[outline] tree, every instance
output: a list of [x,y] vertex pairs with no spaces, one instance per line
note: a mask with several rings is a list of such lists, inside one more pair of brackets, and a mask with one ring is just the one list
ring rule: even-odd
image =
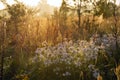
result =
[[62,42],[65,37],[64,35],[66,30],[67,30],[67,23],[66,25],[67,21],[68,13],[69,9],[67,3],[67,2],[68,1],[64,0],[62,2],[62,4],[59,11],[60,16],[60,20],[58,21],[60,21],[60,25],[59,29],[61,33],[62,37]]
[[100,16],[99,15],[103,14],[104,19],[105,18],[108,18],[114,15],[113,14],[114,11],[112,6],[116,6],[117,5],[113,3],[108,1],[109,0],[100,0],[95,3],[97,4],[94,4],[94,15]]

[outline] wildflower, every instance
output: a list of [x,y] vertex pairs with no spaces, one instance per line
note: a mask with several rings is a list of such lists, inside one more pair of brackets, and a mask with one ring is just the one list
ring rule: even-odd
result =
[[94,69],[95,65],[91,64],[88,66],[88,68],[93,69]]
[[65,73],[61,74],[64,76],[65,76]]
[[66,76],[70,76],[72,74],[70,72],[66,72],[65,74]]
[[99,74],[98,70],[96,68],[93,72],[93,77],[97,78]]

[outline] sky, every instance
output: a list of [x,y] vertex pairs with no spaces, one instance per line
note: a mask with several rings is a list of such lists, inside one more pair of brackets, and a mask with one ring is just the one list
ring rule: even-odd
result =
[[[36,6],[40,1],[41,0],[18,0],[26,4],[27,5],[32,6]],[[62,1],[63,0],[47,0],[47,3],[52,6],[59,7],[61,5]],[[8,4],[9,3],[11,5],[15,3],[14,0],[6,0]],[[5,8],[3,4],[0,2],[0,9],[1,9]]]
[[[34,6],[35,6],[41,1],[39,0],[18,0],[21,1],[27,5]],[[61,5],[62,1],[63,0],[47,0],[47,2],[48,4],[53,6],[58,7]],[[6,0],[8,3],[12,5],[13,3],[14,5],[14,0]],[[0,9],[4,9],[5,8],[3,4],[0,2]],[[116,4],[120,4],[120,0],[116,0]]]

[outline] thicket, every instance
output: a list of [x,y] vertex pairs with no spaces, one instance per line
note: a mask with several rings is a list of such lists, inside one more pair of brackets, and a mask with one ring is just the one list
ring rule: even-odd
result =
[[119,80],[120,78],[120,34],[120,6],[116,5],[114,0],[112,3],[107,0],[100,0],[96,1],[86,0],[73,0],[74,5],[69,5],[69,0],[63,0],[60,9],[55,8],[53,14],[46,13],[40,14],[40,10],[36,8],[31,8],[16,0],[16,3],[10,6],[6,1],[2,0],[1,1],[6,7],[5,9],[0,11],[0,25],[0,61],[1,59],[0,66],[0,79],[3,80],[59,80],[97,80],[95,79],[102,80],[100,79],[107,80]]

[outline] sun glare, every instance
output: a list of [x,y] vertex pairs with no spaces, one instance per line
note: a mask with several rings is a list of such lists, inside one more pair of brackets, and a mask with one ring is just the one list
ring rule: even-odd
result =
[[30,6],[34,6],[39,5],[37,4],[41,1],[39,0],[21,0],[21,2],[25,3],[25,4]]
[[120,0],[116,0],[116,4],[119,5],[120,5]]
[[47,0],[47,3],[51,5],[56,7],[60,7],[62,2],[62,0]]
[[[15,3],[14,0],[6,0],[7,4],[8,2],[10,6],[11,5]],[[4,9],[5,7],[3,3],[1,1],[0,3],[0,9]]]
[[7,4],[8,2],[10,6],[11,5],[15,3],[14,0],[6,0],[7,2]]
[[5,7],[0,1],[0,10],[5,8]]

